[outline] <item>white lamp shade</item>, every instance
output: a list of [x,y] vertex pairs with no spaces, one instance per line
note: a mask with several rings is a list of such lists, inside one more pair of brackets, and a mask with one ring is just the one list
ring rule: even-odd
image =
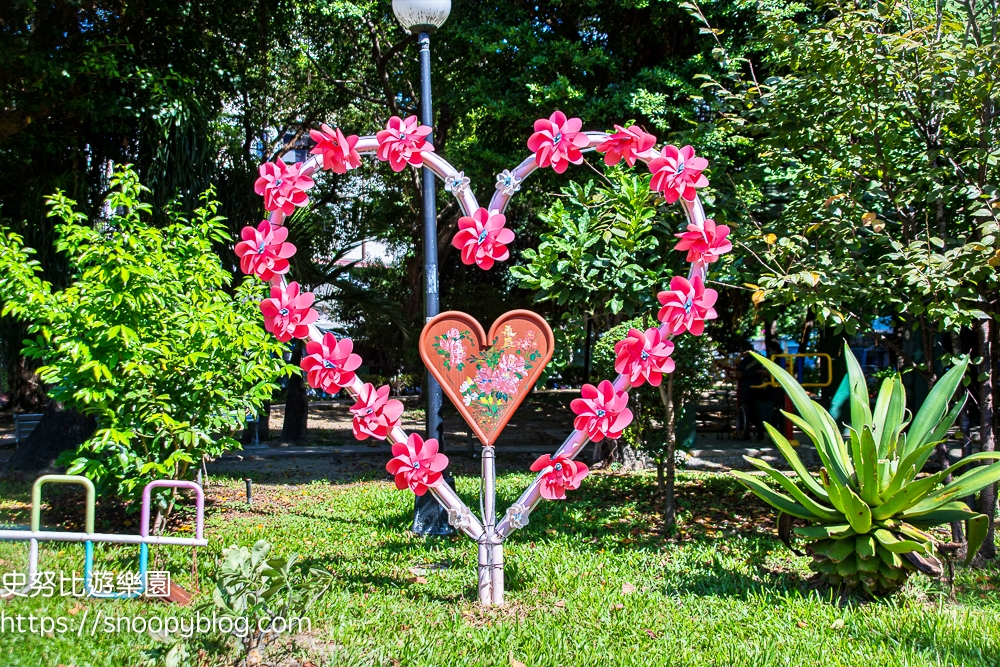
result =
[[432,32],[445,23],[451,11],[451,0],[393,0],[392,5],[393,11],[397,19],[403,28],[411,32]]

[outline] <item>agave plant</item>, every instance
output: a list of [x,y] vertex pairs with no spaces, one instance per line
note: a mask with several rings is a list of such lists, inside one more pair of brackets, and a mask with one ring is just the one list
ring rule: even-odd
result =
[[[862,589],[872,595],[883,595],[898,589],[915,570],[936,576],[942,573],[935,538],[924,531],[954,521],[967,521],[967,562],[975,555],[986,535],[990,518],[973,511],[961,500],[1000,479],[1000,463],[974,467],[945,486],[946,477],[976,460],[1000,458],[993,451],[970,455],[946,470],[920,476],[925,463],[951,427],[965,403],[964,398],[947,408],[967,368],[967,359],[950,369],[934,386],[917,413],[910,421],[900,375],[884,379],[872,412],[865,377],[846,343],[851,421],[846,441],[833,417],[807,394],[795,379],[773,361],[754,355],[773,375],[789,395],[799,415],[782,412],[812,440],[823,464],[816,476],[808,471],[787,439],[770,424],[765,424],[770,436],[787,461],[794,474],[786,475],[759,459],[745,457],[780,487],[777,491],[758,476],[740,472],[732,472],[751,491],[780,511],[778,526],[784,541],[790,545],[790,530],[805,541],[811,569],[829,584]],[[791,528],[791,516],[808,524]]]

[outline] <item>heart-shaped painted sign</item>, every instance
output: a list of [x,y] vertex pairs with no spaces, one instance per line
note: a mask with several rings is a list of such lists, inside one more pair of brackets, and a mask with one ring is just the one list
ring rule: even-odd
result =
[[495,320],[487,336],[477,319],[456,310],[442,313],[433,318],[425,325],[420,338],[420,352],[422,360],[460,413],[485,446],[492,446],[551,358],[554,347],[553,333],[547,322],[534,312],[514,309]]

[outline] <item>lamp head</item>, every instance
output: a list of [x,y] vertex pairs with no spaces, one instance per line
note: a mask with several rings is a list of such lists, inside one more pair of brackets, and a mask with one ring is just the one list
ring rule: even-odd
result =
[[393,11],[397,19],[404,29],[412,33],[418,33],[423,32],[432,33],[446,21],[451,11],[451,0],[393,0],[392,5]]

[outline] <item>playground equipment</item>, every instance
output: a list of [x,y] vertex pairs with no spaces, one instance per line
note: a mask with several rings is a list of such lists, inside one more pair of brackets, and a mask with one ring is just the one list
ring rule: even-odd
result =
[[[147,484],[143,492],[139,535],[96,533],[95,528],[95,507],[96,493],[92,482],[87,477],[71,475],[44,475],[35,481],[32,488],[32,505],[30,531],[6,529],[0,530],[0,541],[29,541],[29,567],[26,579],[26,587],[15,593],[24,596],[35,587],[38,577],[38,542],[83,542],[85,547],[85,559],[83,579],[86,594],[91,597],[135,598],[145,593],[148,562],[148,548],[150,544],[197,547],[209,544],[203,535],[204,523],[204,493],[202,487],[192,481],[160,480]],[[104,594],[93,590],[94,543],[139,544],[139,589],[131,593]],[[151,493],[154,488],[169,488],[190,489],[196,493],[196,521],[194,538],[149,535]],[[48,483],[83,485],[86,493],[85,518],[85,532],[45,531],[41,529],[41,498],[42,486]]]
[[[828,353],[777,353],[771,355],[770,359],[776,362],[780,359],[784,359],[785,369],[790,375],[797,378],[799,385],[804,388],[821,388],[830,386],[833,381],[832,358]],[[826,375],[826,379],[821,382],[806,382],[804,378],[805,370],[804,360],[808,358],[817,358],[825,361]],[[792,446],[799,446],[799,442],[793,438],[793,424],[791,420],[785,419],[785,436]],[[780,388],[781,386],[772,375],[767,381],[758,385],[754,385],[750,388]],[[791,398],[786,393],[784,411],[791,413],[793,409]]]
[[[701,335],[705,321],[717,317],[713,307],[718,294],[705,286],[708,265],[732,248],[726,227],[706,218],[696,190],[709,184],[702,172],[709,164],[689,146],[655,148],[656,138],[635,125],[612,133],[582,131],[582,122],[558,112],[536,121],[527,147],[534,153],[515,168],[498,173],[494,193],[487,208],[480,207],[467,177],[435,152],[426,139],[432,128],[420,125],[415,118],[392,117],[377,135],[358,137],[324,125],[310,134],[316,145],[307,161],[287,166],[281,159],[261,165],[255,188],[271,215],[256,227],[245,227],[236,249],[242,270],[271,284],[271,295],[260,304],[266,327],[282,342],[297,338],[308,340],[302,366],[310,385],[331,393],[343,388],[358,401],[353,408],[355,437],[385,439],[393,443],[393,458],[386,467],[400,488],[409,488],[419,495],[428,492],[448,511],[449,522],[479,545],[479,600],[485,605],[504,603],[503,542],[516,529],[527,525],[530,513],[542,499],[565,499],[565,491],[577,488],[588,472],[586,466],[574,460],[589,442],[618,437],[631,420],[627,391],[646,382],[659,386],[662,374],[673,371],[671,337],[685,332]],[[662,193],[668,203],[680,202],[689,222],[675,250],[687,251],[688,277],[675,276],[659,296],[661,326],[642,332],[634,329],[615,347],[617,379],[583,387],[582,396],[572,403],[575,427],[553,456],[542,456],[531,468],[540,474],[497,523],[495,509],[493,441],[520,400],[511,401],[503,417],[489,425],[465,409],[487,389],[492,397],[506,402],[508,384],[521,399],[532,386],[535,374],[524,367],[526,347],[498,344],[500,318],[487,339],[481,335],[453,355],[465,329],[434,329],[442,320],[434,317],[424,328],[423,341],[438,336],[439,350],[423,360],[440,381],[450,369],[441,365],[445,356],[449,365],[472,364],[491,345],[509,353],[502,370],[498,358],[487,364],[492,374],[461,380],[475,384],[451,389],[451,398],[483,443],[483,518],[476,518],[441,475],[448,462],[435,441],[407,434],[399,427],[402,404],[388,398],[389,386],[377,388],[355,376],[362,362],[351,341],[317,329],[312,293],[301,293],[297,283],[285,280],[295,248],[286,242],[285,218],[309,201],[305,192],[315,184],[310,175],[319,168],[342,174],[360,165],[361,154],[373,154],[397,171],[410,167],[423,168],[444,181],[445,189],[455,197],[463,213],[453,245],[461,250],[462,261],[486,270],[509,257],[508,246],[516,239],[502,214],[527,177],[539,168],[551,167],[558,173],[584,161],[583,152],[602,152],[606,164],[643,162],[651,171],[650,189]],[[551,354],[551,330],[538,316],[530,312],[537,336],[548,337],[548,350],[532,362],[543,366]],[[438,317],[464,318],[469,331],[483,332],[473,318],[460,313],[445,313]],[[512,327],[510,336],[525,336],[528,330]]]

